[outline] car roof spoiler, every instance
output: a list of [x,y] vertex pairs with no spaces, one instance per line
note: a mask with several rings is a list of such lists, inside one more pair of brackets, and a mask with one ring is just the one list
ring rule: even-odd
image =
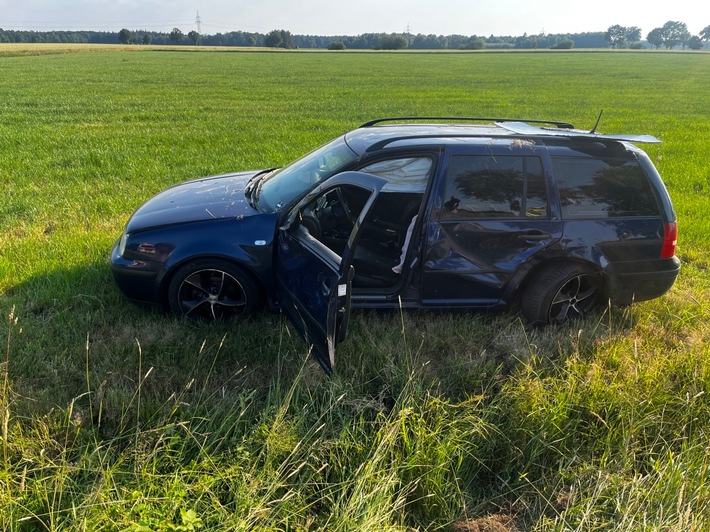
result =
[[521,121],[495,121],[497,125],[513,133],[528,136],[546,136],[603,140],[620,141],[624,141],[640,143],[659,143],[662,141],[656,137],[651,135],[623,134],[603,134],[597,133],[593,130],[590,132],[580,130],[564,128],[554,129],[537,127]]
[[[393,117],[376,119],[362,124],[359,128],[368,128],[379,124],[391,122],[428,121],[453,122],[493,122],[498,126],[512,133],[528,136],[539,136],[591,139],[607,141],[623,141],[641,143],[661,143],[660,139],[652,135],[642,134],[604,134],[596,133],[596,125],[591,131],[587,131],[575,129],[571,123],[552,120],[540,120],[475,117],[443,117],[427,116],[411,117]],[[554,127],[538,127],[543,125]]]
[[491,122],[500,123],[513,122],[520,123],[543,124],[551,125],[557,128],[566,129],[574,129],[573,125],[567,122],[548,120],[533,120],[523,119],[501,118],[471,117],[445,117],[425,116],[415,117],[411,116],[409,117],[393,117],[376,119],[362,124],[359,128],[364,128],[371,127],[375,125],[387,122],[393,122],[428,121],[469,122]]

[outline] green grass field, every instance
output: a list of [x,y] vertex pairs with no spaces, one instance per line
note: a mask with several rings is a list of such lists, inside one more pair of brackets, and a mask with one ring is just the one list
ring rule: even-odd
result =
[[[6,351],[0,374],[0,520],[4,530],[430,530],[645,530],[706,530],[710,528],[710,304],[710,160],[705,152],[710,134],[710,53],[280,53],[101,49],[81,53],[0,46],[0,306]],[[187,323],[135,307],[120,297],[108,269],[108,253],[134,208],[165,186],[204,175],[281,165],[371,118],[402,115],[489,116],[560,119],[591,128],[603,108],[600,132],[656,134],[664,143],[646,147],[669,188],[679,217],[682,275],[665,297],[623,309],[607,309],[572,327],[540,331],[526,327],[518,314],[358,314],[353,317],[347,341],[339,347],[335,377],[325,378],[282,316],[266,314],[236,327]]]

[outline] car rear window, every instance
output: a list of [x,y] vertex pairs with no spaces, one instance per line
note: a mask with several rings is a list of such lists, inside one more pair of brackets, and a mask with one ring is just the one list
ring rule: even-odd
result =
[[561,158],[553,158],[553,162],[559,191],[563,218],[571,219],[649,216],[657,215],[659,211],[656,199],[647,177],[636,159]]
[[444,202],[441,217],[447,219],[512,218],[527,217],[539,218],[548,216],[548,207],[547,192],[541,161],[538,157],[526,156],[474,156],[462,155],[452,157],[450,161]]

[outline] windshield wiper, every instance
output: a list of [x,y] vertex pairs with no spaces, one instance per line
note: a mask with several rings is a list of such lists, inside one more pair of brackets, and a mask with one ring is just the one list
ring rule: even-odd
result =
[[[266,176],[274,171],[274,169],[268,169],[260,172],[254,175],[249,181],[246,186],[244,190],[244,194],[246,198],[249,202],[252,207],[256,209],[256,205],[258,202],[258,194],[261,184],[264,180]],[[252,196],[255,198],[252,201]]]
[[268,170],[263,170],[263,171],[256,173],[247,183],[244,190],[244,195],[248,198],[250,197],[254,188],[257,183],[263,176]]

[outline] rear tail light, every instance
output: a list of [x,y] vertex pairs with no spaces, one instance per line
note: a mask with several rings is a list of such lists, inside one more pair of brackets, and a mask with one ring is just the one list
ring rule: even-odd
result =
[[678,232],[677,222],[672,222],[664,223],[664,238],[660,258],[672,258],[675,254],[677,242]]

